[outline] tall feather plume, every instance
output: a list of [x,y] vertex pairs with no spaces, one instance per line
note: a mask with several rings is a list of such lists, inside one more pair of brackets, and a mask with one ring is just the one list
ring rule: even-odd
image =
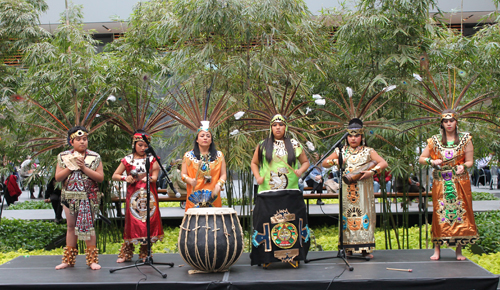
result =
[[200,87],[193,81],[188,81],[184,84],[173,88],[169,90],[170,98],[170,104],[163,103],[159,109],[165,114],[169,116],[176,122],[195,132],[200,128],[204,120],[210,121],[210,128],[215,128],[219,126],[231,116],[230,112],[233,110],[234,105],[226,106],[230,98],[230,94],[226,91],[219,97],[216,103],[210,112],[210,99],[213,98],[215,78],[211,84],[210,92],[204,100],[200,102],[199,99],[203,97],[204,93],[198,93],[196,88]]
[[110,118],[104,120],[96,125],[92,126],[93,120],[103,106],[102,97],[96,100],[98,93],[94,94],[87,106],[87,110],[84,115],[81,115],[85,104],[84,97],[79,101],[78,96],[75,92],[73,99],[74,105],[74,110],[73,115],[75,119],[73,124],[67,114],[69,113],[64,112],[56,100],[53,95],[44,90],[47,94],[52,105],[56,107],[61,117],[54,115],[50,111],[37,101],[30,97],[24,98],[42,110],[39,112],[35,112],[40,118],[41,123],[37,123],[23,122],[24,124],[41,129],[44,131],[42,136],[38,136],[22,144],[37,151],[34,156],[41,154],[48,151],[62,147],[67,144],[67,131],[74,126],[84,126],[90,133],[93,132],[108,122]]
[[154,95],[154,91],[150,90],[150,87],[146,77],[144,79],[145,83],[140,87],[135,90],[132,94],[126,93],[126,88],[122,88],[123,93],[122,98],[126,104],[124,113],[120,115],[116,113],[110,113],[106,115],[112,118],[109,122],[117,126],[123,131],[132,136],[136,130],[140,129],[145,131],[152,135],[156,133],[172,127],[176,125],[173,119],[168,119],[169,115],[161,109],[163,106],[161,102],[159,103],[155,102]]
[[[248,117],[239,119],[238,121],[243,122],[242,128],[244,129],[261,130],[269,129],[272,118],[277,114],[280,114],[287,119],[288,130],[306,140],[308,138],[303,134],[306,133],[316,135],[315,131],[310,130],[297,126],[293,126],[292,122],[305,118],[308,114],[301,114],[300,109],[305,105],[314,101],[304,101],[299,103],[294,106],[294,102],[296,99],[298,90],[302,80],[301,78],[295,87],[290,88],[291,84],[288,77],[282,94],[275,89],[271,89],[270,85],[266,84],[266,91],[259,92],[249,89],[250,93],[254,95],[258,99],[258,103],[262,110],[257,110],[249,109],[243,110],[247,113]],[[280,103],[280,108],[275,107]]]
[[[439,92],[439,89],[435,83],[431,74],[427,67],[426,71],[433,84],[434,89],[433,91],[419,75],[414,74],[415,78],[427,94],[423,94],[409,93],[416,97],[416,103],[404,103],[421,109],[432,115],[432,117],[419,117],[403,122],[405,123],[433,119],[434,121],[423,123],[404,130],[404,132],[436,123],[440,123],[442,112],[446,109],[452,109],[461,117],[474,119],[484,121],[499,126],[495,121],[488,119],[489,113],[477,110],[470,112],[464,112],[483,102],[499,97],[490,92],[484,93],[464,104],[461,104],[464,100],[469,89],[477,79],[478,75],[474,76],[461,91],[458,97],[455,100],[454,96],[457,86],[454,72],[456,68],[452,68],[453,72],[448,71],[448,80],[442,79],[442,92]],[[429,99],[425,95],[432,97]],[[439,96],[444,96],[444,98],[438,97]],[[440,75],[444,78],[443,74]]]
[[[377,79],[373,79],[363,90],[356,105],[354,98],[354,91],[349,87],[345,87],[349,97],[349,102],[346,101],[342,92],[341,86],[337,83],[334,84],[338,89],[341,98],[346,106],[345,108],[338,102],[334,99],[325,97],[327,103],[333,104],[335,108],[340,110],[340,112],[334,112],[327,109],[318,109],[321,111],[329,115],[331,120],[327,121],[321,121],[316,124],[325,125],[327,126],[317,131],[317,133],[331,131],[333,132],[322,138],[328,138],[339,134],[345,131],[349,121],[355,118],[361,119],[363,122],[363,127],[370,128],[370,127],[375,128],[394,130],[394,128],[384,125],[388,122],[384,120],[369,120],[374,114],[380,110],[387,101],[377,106],[374,106],[383,94],[396,88],[394,85],[386,87],[369,98],[367,96],[369,89]],[[381,135],[375,134],[375,138]]]

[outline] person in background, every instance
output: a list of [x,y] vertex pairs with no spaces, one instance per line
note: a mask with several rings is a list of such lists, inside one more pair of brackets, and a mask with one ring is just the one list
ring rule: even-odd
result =
[[[309,174],[304,180],[308,187],[312,187],[313,188],[311,192],[312,193],[322,193],[322,191],[324,184],[323,173],[324,175],[324,169],[321,165],[315,166],[314,165],[319,159],[318,153],[315,152],[312,154],[314,159],[312,164],[310,165],[309,169],[313,168],[311,172]],[[317,205],[324,205],[324,203],[321,199],[317,199]]]
[[[481,183],[482,185],[486,185],[490,183],[491,179],[491,173],[490,169],[489,164],[492,159],[494,155],[494,153],[489,153],[489,155],[480,159],[479,158],[476,162],[476,168],[474,171],[474,184],[478,184]],[[481,174],[479,173],[482,169],[486,177],[486,179],[481,179],[477,180]]]
[[[386,193],[390,193],[391,192],[392,184],[392,176],[389,170],[385,172],[385,177]],[[373,178],[374,180],[374,192],[379,194],[381,186],[380,183],[380,176],[379,174],[375,174]]]
[[60,188],[56,188],[56,181],[54,176],[49,182],[47,185],[47,188],[45,192],[45,197],[44,201],[47,203],[51,203],[54,211],[55,213],[55,223],[61,223],[63,220],[62,215],[62,211],[63,209],[61,203],[61,190]]

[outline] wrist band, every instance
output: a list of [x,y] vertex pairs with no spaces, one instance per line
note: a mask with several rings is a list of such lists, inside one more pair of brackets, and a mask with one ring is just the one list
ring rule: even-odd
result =
[[462,164],[462,165],[464,169],[464,171],[468,169],[468,167],[464,164],[466,163]]
[[187,183],[186,179],[187,179],[188,176],[186,174],[182,174],[181,179],[183,182]]
[[431,158],[429,158],[429,157],[425,159],[425,161],[428,165],[432,165]]
[[126,181],[126,177],[124,176],[122,176],[121,179],[121,181]]
[[370,170],[374,173],[374,175],[378,173],[377,170],[373,169]]
[[376,174],[380,173],[381,169],[380,166],[376,165],[372,170]]
[[226,181],[222,179],[219,179],[217,183],[221,188],[222,188]]
[[334,163],[332,159],[327,159],[326,162],[327,165],[332,166],[334,165]]

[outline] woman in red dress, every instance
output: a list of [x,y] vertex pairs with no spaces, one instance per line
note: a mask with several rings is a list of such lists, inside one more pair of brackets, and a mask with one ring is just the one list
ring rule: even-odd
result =
[[[140,251],[139,258],[144,260],[147,256],[147,230],[146,226],[147,218],[147,212],[146,208],[147,196],[146,158],[150,159],[150,166],[149,170],[150,176],[150,226],[151,242],[154,243],[159,240],[162,240],[164,235],[159,211],[158,196],[156,187],[156,183],[159,172],[159,166],[154,157],[147,156],[146,151],[148,147],[147,143],[142,139],[142,133],[150,140],[149,134],[142,130],[137,130],[133,136],[133,153],[124,157],[111,178],[115,181],[123,181],[127,182],[126,208],[125,218],[124,241],[119,253],[117,262],[120,263],[131,260],[134,252],[135,245],[140,245]],[[122,174],[126,171],[126,176]]]

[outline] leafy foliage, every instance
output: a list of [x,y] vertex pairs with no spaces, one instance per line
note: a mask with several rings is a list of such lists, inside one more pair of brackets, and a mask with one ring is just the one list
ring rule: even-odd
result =
[[497,197],[493,194],[489,192],[472,192],[472,196],[473,200],[499,200],[500,198]]
[[21,249],[30,251],[42,249],[52,240],[66,232],[66,225],[58,224],[52,222],[42,221],[34,221],[18,220],[2,219],[2,223],[0,225],[0,252],[4,253]]
[[52,209],[52,207],[51,203],[46,203],[43,201],[35,201],[30,200],[22,202],[17,202],[11,205],[6,209],[11,210],[22,210],[41,209]]
[[480,237],[476,244],[480,245],[486,253],[496,253],[500,252],[500,210],[484,212],[479,212],[475,213],[475,220],[478,230]]

